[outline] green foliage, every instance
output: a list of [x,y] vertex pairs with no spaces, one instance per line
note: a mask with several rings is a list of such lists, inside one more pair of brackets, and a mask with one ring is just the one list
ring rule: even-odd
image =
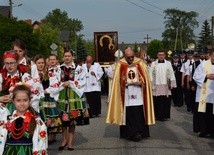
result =
[[56,10],[52,10],[52,12],[49,12],[44,19],[44,22],[46,22],[50,24],[53,28],[57,28],[61,30],[68,30],[69,20],[69,18],[67,12],[63,11],[63,12],[59,9],[54,9]]
[[[37,35],[37,36],[39,43],[38,47],[40,51],[38,52],[41,53],[46,57],[47,57],[51,54],[51,50],[50,45],[53,43],[55,43],[58,47],[61,46],[60,40],[59,37],[59,30],[56,28],[52,28],[50,25],[46,24],[42,24],[39,29],[35,30],[34,34]],[[59,48],[57,49],[58,53],[58,57],[61,58],[62,56],[62,54]]]
[[61,31],[62,30],[68,30],[69,32],[69,38],[70,44],[72,49],[76,50],[76,46],[77,40],[78,37],[77,32],[79,32],[83,29],[83,25],[81,21],[77,19],[69,18],[67,13],[66,11],[62,11],[59,9],[55,9],[48,13],[44,20],[46,23],[51,24],[49,25],[53,28],[57,28]]
[[149,43],[147,54],[148,52],[148,56],[149,54],[151,58],[156,58],[158,51],[163,50],[163,43],[159,40],[155,40],[157,39],[153,40]]
[[138,46],[137,42],[135,42],[134,47],[133,49],[134,53],[138,53]]
[[39,43],[38,44],[37,36],[33,34],[33,30],[32,26],[22,21],[18,21],[15,19],[11,19],[1,16],[0,17],[0,49],[1,55],[2,55],[4,51],[12,49],[11,48],[12,42],[17,39],[21,39],[22,40],[26,43],[28,52],[28,56],[35,55],[36,51],[38,51],[38,47],[37,47]]
[[[174,49],[176,42],[177,44],[176,50],[177,49],[181,50],[187,47],[188,46],[186,45],[193,42],[195,37],[194,34],[194,29],[198,27],[198,22],[196,19],[198,15],[199,14],[193,11],[188,12],[176,9],[167,9],[163,12],[165,13],[165,17],[163,18],[167,21],[164,22],[165,26],[165,30],[162,34],[164,46],[165,49]],[[177,43],[176,40],[176,34],[177,36]]]
[[84,46],[84,44],[81,36],[79,36],[77,40],[77,51],[76,52],[77,60],[84,60],[86,56],[87,55],[86,50]]
[[208,45],[212,44],[212,40],[211,29],[209,24],[207,20],[206,19],[203,23],[201,33],[200,32],[199,36],[200,34],[198,44],[198,48],[204,48]]
[[92,40],[83,40],[84,44],[87,54],[88,55],[94,56],[94,44]]

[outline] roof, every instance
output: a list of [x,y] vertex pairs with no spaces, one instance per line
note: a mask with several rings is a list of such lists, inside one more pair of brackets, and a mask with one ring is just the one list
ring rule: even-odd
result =
[[10,6],[0,6],[0,14],[4,16],[9,18],[10,16]]

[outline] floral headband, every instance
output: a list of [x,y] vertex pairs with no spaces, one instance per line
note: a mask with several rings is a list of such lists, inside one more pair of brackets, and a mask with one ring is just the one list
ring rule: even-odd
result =
[[18,60],[19,58],[19,56],[16,51],[12,50],[8,51],[5,51],[4,56],[3,54],[3,59],[10,58],[14,58],[12,59]]

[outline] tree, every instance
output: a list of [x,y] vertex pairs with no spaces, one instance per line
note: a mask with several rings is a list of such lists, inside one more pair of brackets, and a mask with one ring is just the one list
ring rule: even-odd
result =
[[151,58],[156,58],[158,51],[163,50],[163,43],[159,40],[155,40],[157,39],[153,40],[149,43],[149,44],[148,48],[147,53]]
[[[53,43],[57,44],[55,45],[61,46],[61,43],[59,37],[59,29],[55,28],[53,28],[48,24],[41,24],[39,28],[40,29],[35,30],[34,32],[37,36],[38,37],[39,45],[38,44],[40,52],[41,53],[46,57],[47,57],[51,54],[51,50],[50,45]],[[62,54],[58,47],[57,51],[58,53],[58,57],[61,58],[62,56]]]
[[83,60],[86,58],[87,52],[86,54],[86,49],[85,49],[83,41],[81,36],[79,36],[77,42],[77,51],[76,52],[77,56],[77,60]]
[[17,39],[19,39],[25,42],[27,46],[27,55],[31,57],[32,56],[39,52],[39,48],[38,47],[39,43],[37,39],[37,35],[34,34],[32,26],[28,24],[23,21],[18,21],[15,19],[11,19],[4,17],[0,15],[0,49],[1,55],[2,55],[4,51],[12,49],[11,48],[12,42]]
[[208,45],[212,44],[212,42],[211,29],[209,24],[207,20],[206,19],[203,23],[201,33],[199,35],[198,48],[204,48]]
[[138,50],[138,46],[137,42],[135,42],[134,47],[133,49],[134,53],[138,53],[139,51]]
[[181,50],[187,47],[187,44],[194,42],[195,39],[194,32],[193,32],[196,27],[198,27],[198,22],[196,19],[196,18],[198,15],[199,14],[193,11],[188,12],[176,9],[167,9],[165,10],[164,11],[165,15],[164,19],[167,20],[164,22],[165,26],[165,31],[162,33],[163,41],[165,49],[175,49],[173,50],[179,49]]
[[88,55],[94,56],[94,45],[92,40],[83,40],[84,44],[87,54]]
[[54,10],[51,11],[53,12],[49,12],[44,19],[44,21],[52,26],[52,28],[58,28],[60,31],[64,30],[68,30],[69,32],[70,44],[72,49],[76,49],[76,45],[78,36],[77,33],[81,31],[83,29],[83,25],[81,21],[77,19],[69,18],[67,12],[63,11],[59,10],[61,9],[56,9]]

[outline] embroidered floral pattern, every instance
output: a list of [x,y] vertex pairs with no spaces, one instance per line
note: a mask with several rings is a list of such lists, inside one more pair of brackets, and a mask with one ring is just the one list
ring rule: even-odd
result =
[[72,110],[71,109],[70,114],[72,118],[78,118],[76,117],[80,116],[80,114],[78,110]]
[[51,85],[51,87],[56,88],[58,88],[60,86],[61,82],[59,80],[58,82]]
[[39,134],[42,139],[46,138],[46,131],[41,131]]
[[137,99],[137,95],[129,95],[128,98],[131,99]]
[[45,150],[41,150],[43,151],[35,151],[34,150],[33,155],[46,155],[47,153],[47,151]]

